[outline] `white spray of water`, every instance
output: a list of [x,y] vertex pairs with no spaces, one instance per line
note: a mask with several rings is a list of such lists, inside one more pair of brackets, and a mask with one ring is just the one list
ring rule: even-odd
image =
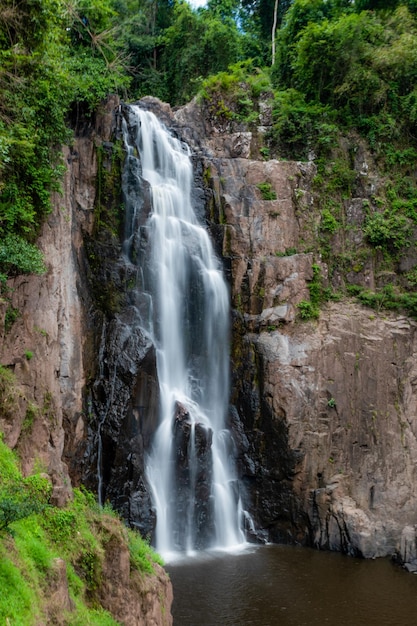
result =
[[[157,517],[155,548],[164,555],[180,550],[191,552],[200,546],[197,527],[205,523],[198,511],[198,473],[201,469],[198,457],[197,429],[207,435],[206,441],[211,441],[210,470],[204,473],[211,486],[205,511],[210,511],[207,522],[212,525],[210,547],[231,548],[245,542],[241,526],[241,512],[234,466],[232,438],[225,426],[229,389],[229,299],[227,286],[207,232],[197,219],[191,201],[192,165],[188,148],[169,133],[152,113],[132,105],[131,110],[138,131],[135,141],[142,168],[141,177],[149,183],[152,209],[145,227],[148,249],[152,251],[143,287],[150,295],[152,316],[148,330],[156,347],[158,376],[160,389],[160,419],[147,464],[147,478],[150,485]],[[174,441],[174,418],[179,405],[185,410],[189,424],[189,438],[186,461],[189,493],[185,507],[180,510],[173,499],[178,492],[176,469],[178,462]]]

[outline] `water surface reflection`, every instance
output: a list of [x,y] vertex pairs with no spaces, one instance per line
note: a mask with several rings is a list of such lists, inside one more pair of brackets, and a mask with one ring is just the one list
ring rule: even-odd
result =
[[313,626],[325,624],[331,626],[397,626],[401,624],[417,624],[417,577],[407,573],[386,559],[368,561],[346,557],[339,554],[285,546],[264,546],[250,549],[238,555],[212,554],[167,566],[174,587],[173,626]]

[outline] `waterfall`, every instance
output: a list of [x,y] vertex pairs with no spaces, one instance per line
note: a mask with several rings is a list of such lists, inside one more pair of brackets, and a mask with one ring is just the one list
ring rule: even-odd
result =
[[[146,461],[146,472],[156,513],[155,547],[163,556],[176,551],[187,552],[208,548],[229,548],[244,543],[238,487],[234,464],[234,447],[231,435],[225,426],[229,392],[229,295],[219,262],[214,253],[208,233],[197,218],[191,200],[193,173],[188,147],[172,136],[152,113],[132,104],[128,109],[123,132],[127,155],[124,178],[124,194],[130,197],[124,250],[131,260],[134,256],[138,267],[137,298],[141,324],[155,346],[160,400],[159,421]],[[141,187],[151,200],[146,213],[139,217],[140,204],[132,195],[132,177],[141,181]]]

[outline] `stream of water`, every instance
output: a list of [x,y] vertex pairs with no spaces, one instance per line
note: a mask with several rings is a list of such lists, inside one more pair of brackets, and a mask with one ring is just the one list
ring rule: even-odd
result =
[[[191,200],[193,173],[188,147],[170,134],[154,114],[134,105],[130,107],[129,126],[125,125],[125,143],[129,159],[149,190],[151,209],[145,225],[141,224],[139,236],[143,239],[146,252],[138,264],[140,271],[140,289],[148,296],[149,308],[142,322],[156,349],[160,404],[160,420],[146,464],[147,480],[151,488],[156,515],[156,548],[163,556],[180,550],[188,552],[213,546],[224,547],[235,546],[243,542],[239,493],[234,467],[232,438],[225,425],[229,393],[229,295],[219,261],[214,253],[208,232],[198,221]],[[136,234],[128,232],[125,239],[129,242]],[[137,154],[140,165],[135,164]]]
[[410,574],[387,559],[365,560],[348,557],[339,554],[285,546],[271,545],[249,548],[240,554],[228,555],[212,553],[167,566],[174,589],[173,613],[175,626],[388,626],[413,625],[417,623],[417,576]]

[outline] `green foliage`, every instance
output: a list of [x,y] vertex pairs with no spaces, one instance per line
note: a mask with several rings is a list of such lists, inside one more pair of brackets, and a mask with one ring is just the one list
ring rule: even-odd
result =
[[412,317],[417,318],[417,292],[404,293],[390,283],[377,291],[373,291],[365,289],[360,290],[357,296],[360,302],[364,305],[378,310],[385,309],[396,311],[406,312]]
[[291,88],[284,91],[275,92],[273,104],[273,125],[269,135],[271,143],[283,157],[306,160],[313,155],[317,156],[328,153],[331,147],[335,146],[338,133],[337,127],[333,122],[334,114],[329,107],[316,104],[308,103],[302,93]]
[[293,65],[297,56],[297,43],[304,29],[310,24],[319,24],[325,19],[336,17],[343,11],[351,12],[351,4],[347,1],[327,0],[294,0],[291,5],[284,18],[284,22],[282,27],[278,33],[277,42],[277,50],[276,61],[274,69],[274,81],[280,88],[290,86],[292,79],[292,75]]
[[322,230],[327,232],[333,234],[340,228],[340,224],[329,210],[330,209],[324,209],[321,215],[321,223],[320,225]]
[[34,404],[28,401],[28,403],[24,420],[22,424],[22,433],[30,431],[36,418],[39,413],[39,408]]
[[11,524],[17,521],[39,512],[44,509],[44,504],[39,499],[34,497],[26,491],[21,492],[15,484],[5,486],[0,492],[0,533],[6,531],[11,533]]
[[0,95],[0,268],[1,274],[44,272],[40,253],[32,244],[41,222],[50,210],[50,193],[57,188],[57,181],[62,172],[55,145],[68,137],[65,121],[66,90],[60,69],[61,45],[57,42],[59,3],[52,0],[16,4],[6,1],[1,10],[4,21],[0,20]]
[[130,80],[119,53],[113,30],[116,13],[112,7],[113,0],[86,0],[75,3],[62,0],[37,0],[27,3],[16,3],[11,0],[4,0],[0,10],[0,271],[1,277],[24,273],[41,273],[45,270],[40,252],[34,245],[41,224],[51,210],[50,193],[59,190],[59,181],[63,172],[59,148],[62,143],[68,142],[71,136],[67,127],[67,115],[74,102],[92,110],[107,93],[127,88]]
[[12,560],[6,545],[0,542],[0,585],[2,592],[0,596],[0,621],[5,624],[10,623],[19,626],[28,626],[35,623],[36,617],[40,615],[39,601],[39,597],[36,592],[36,588],[28,584],[24,569],[19,568]]
[[382,79],[368,62],[373,49],[373,43],[381,41],[383,34],[383,28],[372,14],[362,13],[344,15],[335,21],[325,20],[319,23],[309,23],[303,31],[297,43],[297,54],[294,64],[294,84],[311,100],[315,100],[333,107],[347,107],[353,112],[361,114],[365,112],[373,113],[379,109],[386,99],[386,87]]
[[310,300],[314,306],[318,306],[323,300],[323,292],[321,271],[320,266],[314,263],[312,267],[313,273],[313,279],[309,282]]
[[96,57],[92,56],[89,50],[82,49],[75,55],[69,58],[67,67],[70,74],[72,89],[72,100],[76,102],[78,107],[82,107],[91,112],[97,107],[98,103],[102,100],[110,93],[124,92],[128,87],[130,83],[130,78],[123,73],[123,69],[119,66],[114,69],[106,63],[105,57]]
[[313,305],[311,301],[302,300],[297,304],[298,308],[301,319],[307,321],[307,320],[316,319],[319,317],[319,309]]
[[[173,104],[181,104],[191,99],[197,92],[203,79],[212,74],[226,70],[229,65],[237,61],[241,56],[241,35],[236,24],[232,19],[222,16],[215,7],[196,12],[185,2],[177,2],[174,6],[171,24],[161,34],[158,41],[160,52],[158,65],[156,69],[164,75],[165,92],[168,100]],[[139,87],[142,93],[144,89]]]
[[367,218],[364,228],[364,232],[370,244],[376,248],[383,250],[385,249],[390,252],[394,252],[409,245],[412,232],[409,220],[403,215],[386,210],[382,213],[375,213]]
[[[234,64],[229,66],[228,70],[214,75],[203,81],[199,96],[207,108],[210,114],[223,124],[227,124],[233,121],[240,122],[250,125],[256,123],[259,117],[259,100],[271,97],[271,87],[268,73],[254,66],[251,60],[243,62]],[[269,148],[263,147],[264,155],[266,150],[269,154]]]
[[[23,395],[13,372],[0,364],[0,412],[6,419],[12,419],[18,407],[19,400]],[[6,466],[2,466],[2,462],[7,459],[6,455],[0,459],[0,475],[6,475],[13,467],[13,463],[9,464],[13,457],[9,455],[9,462]]]
[[21,559],[25,566],[26,571],[32,570],[32,576],[40,582],[43,580],[43,576],[51,570],[54,556],[48,544],[48,538],[37,517],[33,515],[31,516],[24,516],[20,522],[15,525],[14,538],[14,542]]
[[320,309],[320,305],[330,298],[330,294],[327,290],[323,288],[323,284],[321,270],[320,266],[314,263],[312,267],[313,273],[313,278],[308,284],[310,295],[310,301],[303,300],[297,305],[301,319],[305,320],[316,319],[319,317]]
[[70,539],[72,534],[75,532],[77,519],[75,511],[66,509],[54,508],[49,508],[45,513],[44,526],[53,541],[57,542]]
[[[416,130],[416,95],[415,91],[416,73],[417,28],[415,18],[405,6],[399,5],[395,10],[378,13],[373,11],[359,11],[353,3],[339,3],[338,7],[335,2],[295,0],[287,14],[285,24],[278,36],[277,61],[272,74],[274,84],[280,90],[297,89],[307,104],[330,107],[333,121],[345,128],[355,126],[368,138],[375,149],[384,153],[386,141],[397,141],[402,137],[409,140],[409,133]],[[407,159],[408,147],[403,155],[397,153],[396,158]]]
[[151,547],[148,542],[143,539],[138,533],[132,530],[128,530],[128,541],[131,567],[141,572],[151,574],[154,572],[152,563],[155,562],[161,565],[164,563]]
[[16,234],[8,233],[0,243],[0,267],[9,274],[28,273],[41,274],[45,272],[46,268],[43,262],[42,255],[38,248],[32,244],[28,243],[24,238]]
[[263,182],[256,185],[259,190],[260,190],[261,194],[263,200],[268,201],[275,200],[277,199],[277,195],[271,184],[267,182]]
[[49,503],[52,488],[49,479],[44,475],[37,473],[24,479],[20,473],[16,457],[1,439],[0,442],[0,622],[28,626],[48,621],[44,611],[44,600],[48,595],[48,586],[54,575],[55,562],[58,556],[66,562],[69,589],[75,608],[64,617],[67,625],[115,626],[117,622],[99,606],[97,592],[101,582],[102,568],[106,544],[115,538],[130,550],[132,576],[136,571],[142,576],[153,573],[152,563],[160,562],[159,558],[138,534],[127,530],[114,512],[107,507],[102,511],[92,493],[75,489],[73,499],[63,508],[52,507]]
[[[14,455],[1,440],[0,445],[0,467],[1,471],[0,488],[0,533],[11,532],[11,524],[40,512],[44,510],[48,503],[51,492],[50,482],[46,477],[36,474],[25,479],[21,478]],[[0,368],[0,374],[3,385],[6,389],[6,395],[19,393],[13,389],[15,382],[11,376],[4,375],[4,368]]]
[[3,437],[0,440],[0,473],[2,484],[6,483],[7,484],[20,479],[20,473],[17,464],[17,460],[15,455],[11,449],[3,443]]

